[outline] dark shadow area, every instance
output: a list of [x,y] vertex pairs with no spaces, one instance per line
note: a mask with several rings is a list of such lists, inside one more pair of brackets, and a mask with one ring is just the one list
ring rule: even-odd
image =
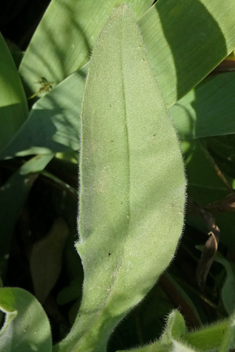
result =
[[5,274],[5,270],[7,265],[9,249],[10,249],[11,238],[11,234],[13,233],[15,222],[19,215],[25,201],[26,200],[31,188],[31,186],[36,179],[38,175],[34,175],[28,176],[17,174],[13,175],[7,183],[1,187],[0,212],[1,212],[0,219],[1,230],[0,243],[0,272],[1,276]]
[[[62,216],[69,228],[69,236],[62,260],[62,267],[59,279],[50,294],[44,306],[45,311],[49,317],[53,334],[53,338],[57,341],[69,332],[71,321],[77,311],[75,304],[80,303],[83,277],[82,265],[74,247],[74,241],[77,240],[76,228],[77,202],[77,197],[71,195],[69,191],[59,183],[47,177],[41,175],[36,179],[37,175],[33,174],[30,186],[24,182],[25,177],[21,176],[18,183],[15,182],[10,184],[8,190],[8,197],[4,199],[5,193],[2,191],[2,203],[5,204],[6,212],[1,205],[1,226],[1,233],[0,240],[1,244],[0,249],[0,269],[3,281],[5,286],[16,287],[20,287],[25,289],[34,294],[34,290],[31,276],[29,259],[32,247],[35,243],[46,237],[54,221]],[[81,283],[76,292],[75,296],[67,295],[67,300],[63,302],[57,302],[58,293],[70,286],[72,280],[78,277]],[[21,202],[21,207],[17,206],[18,201],[17,196],[20,192],[19,187],[30,188],[30,193],[25,195],[25,199]],[[1,167],[1,176],[9,176],[9,164],[14,165],[12,160],[3,163],[7,168]],[[60,166],[60,171],[66,173],[66,170],[62,163]],[[16,213],[16,225],[11,221]],[[7,261],[2,259],[2,255],[7,254]],[[9,233],[9,225],[12,229],[12,237]],[[9,234],[7,238],[3,236],[4,232]],[[73,176],[77,175],[77,169],[73,172]],[[72,171],[69,176],[71,181],[72,176]],[[45,259],[42,252],[41,259]],[[10,209],[10,215],[7,210]],[[68,315],[70,320],[69,325]]]
[[15,135],[25,120],[24,108],[23,108],[22,104],[18,103],[0,107],[0,111],[1,125],[4,130],[4,133],[1,133],[0,148],[0,153],[5,147],[8,143],[11,138]]
[[6,315],[7,314],[3,313],[0,309],[0,330],[1,330],[4,324]]
[[7,1],[3,1],[1,5],[0,20],[0,30],[4,37],[10,45],[16,45],[21,51],[26,49],[33,34],[45,11],[47,7],[51,0],[9,0]]

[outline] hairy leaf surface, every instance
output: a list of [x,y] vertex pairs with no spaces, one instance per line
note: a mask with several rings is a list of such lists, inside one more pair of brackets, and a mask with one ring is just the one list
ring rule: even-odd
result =
[[56,347],[54,351],[104,351],[109,337],[115,326],[136,304],[140,302],[172,260],[181,234],[183,223],[185,195],[185,180],[182,159],[177,137],[166,109],[159,87],[151,70],[139,31],[132,15],[127,6],[122,6],[111,15],[98,40],[92,56],[85,90],[82,113],[81,146],[80,214],[79,227],[80,238],[77,247],[83,263],[85,278],[82,304],[75,324],[67,339]]

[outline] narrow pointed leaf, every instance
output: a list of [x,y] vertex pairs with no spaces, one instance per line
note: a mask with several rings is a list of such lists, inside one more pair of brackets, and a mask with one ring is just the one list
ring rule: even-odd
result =
[[140,33],[132,15],[127,6],[121,6],[111,15],[98,40],[92,56],[83,100],[81,140],[82,138],[80,170],[81,174],[79,234],[80,238],[77,247],[83,263],[85,279],[82,304],[72,331],[65,340],[55,347],[55,351],[85,352],[90,351],[105,351],[108,338],[116,325],[146,294],[169,264],[172,259],[181,234],[183,223],[185,195],[185,180],[182,159],[176,135],[162,97],[159,87],[151,70]]

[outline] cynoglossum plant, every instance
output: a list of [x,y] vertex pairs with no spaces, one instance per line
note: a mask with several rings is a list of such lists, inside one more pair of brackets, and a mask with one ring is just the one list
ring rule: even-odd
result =
[[[84,282],[82,302],[74,325],[67,338],[54,347],[53,351],[105,351],[109,337],[117,324],[132,308],[142,300],[172,259],[182,231],[185,199],[185,180],[182,158],[177,138],[156,80],[151,70],[139,31],[128,7],[124,5],[113,12],[100,35],[92,55],[85,89],[82,112],[80,171],[79,241],[76,246],[81,257],[84,270]],[[10,327],[10,323],[2,333],[4,337]]]
[[[234,28],[233,23],[235,6],[232,0],[222,3],[218,1],[159,1],[145,13],[150,3],[135,0],[128,2],[138,22],[147,51],[146,55],[139,31],[131,14],[125,6],[113,13],[98,39],[93,52],[83,102],[81,143],[80,194],[80,237],[77,248],[83,262],[85,275],[82,302],[74,326],[66,338],[53,347],[48,319],[38,302],[28,292],[13,288],[5,288],[0,291],[0,309],[6,313],[6,320],[1,332],[0,347],[5,351],[29,352],[34,350],[43,351],[105,351],[108,339],[120,320],[136,305],[140,302],[172,259],[182,229],[185,182],[182,162],[177,139],[151,68],[157,76],[168,108],[207,74],[234,48]],[[55,153],[79,148],[78,129],[81,104],[87,67],[79,68],[87,60],[102,27],[112,10],[123,2],[98,0],[95,4],[92,0],[73,1],[64,3],[53,0],[21,63],[20,70],[29,98],[39,90],[38,83],[44,79],[53,83],[53,90],[37,101],[30,111],[30,116],[21,129],[1,153],[2,158],[18,155],[42,154],[23,164],[1,189],[0,205],[5,211],[0,212],[2,238],[9,238],[18,213],[37,176],[41,173],[67,190],[67,186],[47,171],[42,172]],[[146,347],[141,347],[139,351],[206,351],[213,350],[228,351],[233,344],[233,316],[214,326],[189,333],[179,312],[173,311],[161,339]],[[207,80],[171,109],[181,137],[188,138],[187,143],[192,145],[201,143],[190,138],[212,133],[223,133],[233,126],[233,119],[221,130],[218,124],[209,129],[206,119],[198,120],[196,107],[204,107],[204,98],[194,102],[195,96],[203,94],[211,99],[210,88],[218,98],[217,80]],[[196,147],[195,152],[186,158],[190,191],[208,198],[209,189],[214,196],[215,191],[225,192],[218,180],[214,183],[216,175],[213,167],[207,174],[208,162],[202,164]],[[9,250],[9,241],[2,241],[0,256],[6,263]],[[181,285],[181,294],[190,308],[193,304]],[[61,166],[67,156],[56,155],[55,161]],[[223,82],[229,82],[229,87],[233,87],[232,79],[226,78],[219,82],[222,91]],[[68,39],[65,17],[73,29]],[[47,39],[43,59],[38,50]],[[41,295],[47,294],[56,280],[52,280]],[[193,182],[197,173],[191,170],[200,171],[200,181]],[[201,306],[196,301],[194,308],[201,312]],[[55,256],[51,256],[51,269],[55,261]],[[47,270],[43,258],[39,264]],[[216,46],[212,56],[207,53]],[[22,107],[27,99],[23,94]],[[140,337],[138,345],[144,346]],[[9,202],[13,194],[14,203]],[[75,69],[79,70],[68,77]]]

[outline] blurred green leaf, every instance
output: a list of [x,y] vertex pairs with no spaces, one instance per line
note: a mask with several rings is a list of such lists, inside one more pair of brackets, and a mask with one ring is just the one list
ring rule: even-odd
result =
[[36,299],[28,292],[19,288],[0,288],[0,310],[6,313],[6,319],[0,331],[0,350],[6,352],[30,352],[34,351],[41,352],[52,352],[52,341],[49,321],[42,307]]
[[81,141],[81,171],[80,221],[79,225],[80,241],[76,244],[82,260],[85,275],[82,304],[76,321],[68,337],[55,347],[54,351],[71,351],[104,350],[108,339],[115,326],[147,293],[168,265],[172,258],[182,231],[185,196],[185,180],[182,159],[176,135],[162,98],[160,90],[150,67],[139,31],[127,6],[122,6],[112,13],[98,40],[91,59],[83,103]]
[[235,345],[235,337],[234,339],[235,333],[235,315],[234,313],[230,316],[229,321],[229,323],[223,337],[222,343],[220,347],[218,352],[230,352],[232,347],[234,347]]
[[70,285],[59,292],[57,299],[58,304],[63,305],[68,303],[72,301],[81,297],[80,289],[82,285],[82,278],[80,277],[76,277],[75,279],[71,281]]
[[0,92],[1,90],[0,99],[0,151],[2,150],[18,130],[25,120],[26,120],[28,112],[27,102],[21,81],[11,54],[1,34],[0,35]]
[[[225,320],[208,326],[204,326],[201,330],[195,331],[189,333],[184,336],[184,340],[188,343],[196,348],[196,351],[206,352],[213,351],[218,351],[222,344],[228,341],[226,333],[229,329],[231,331],[229,327],[230,323],[230,319]],[[220,352],[229,352],[231,348],[225,349],[220,350]],[[231,339],[229,342],[231,347],[232,347]]]

